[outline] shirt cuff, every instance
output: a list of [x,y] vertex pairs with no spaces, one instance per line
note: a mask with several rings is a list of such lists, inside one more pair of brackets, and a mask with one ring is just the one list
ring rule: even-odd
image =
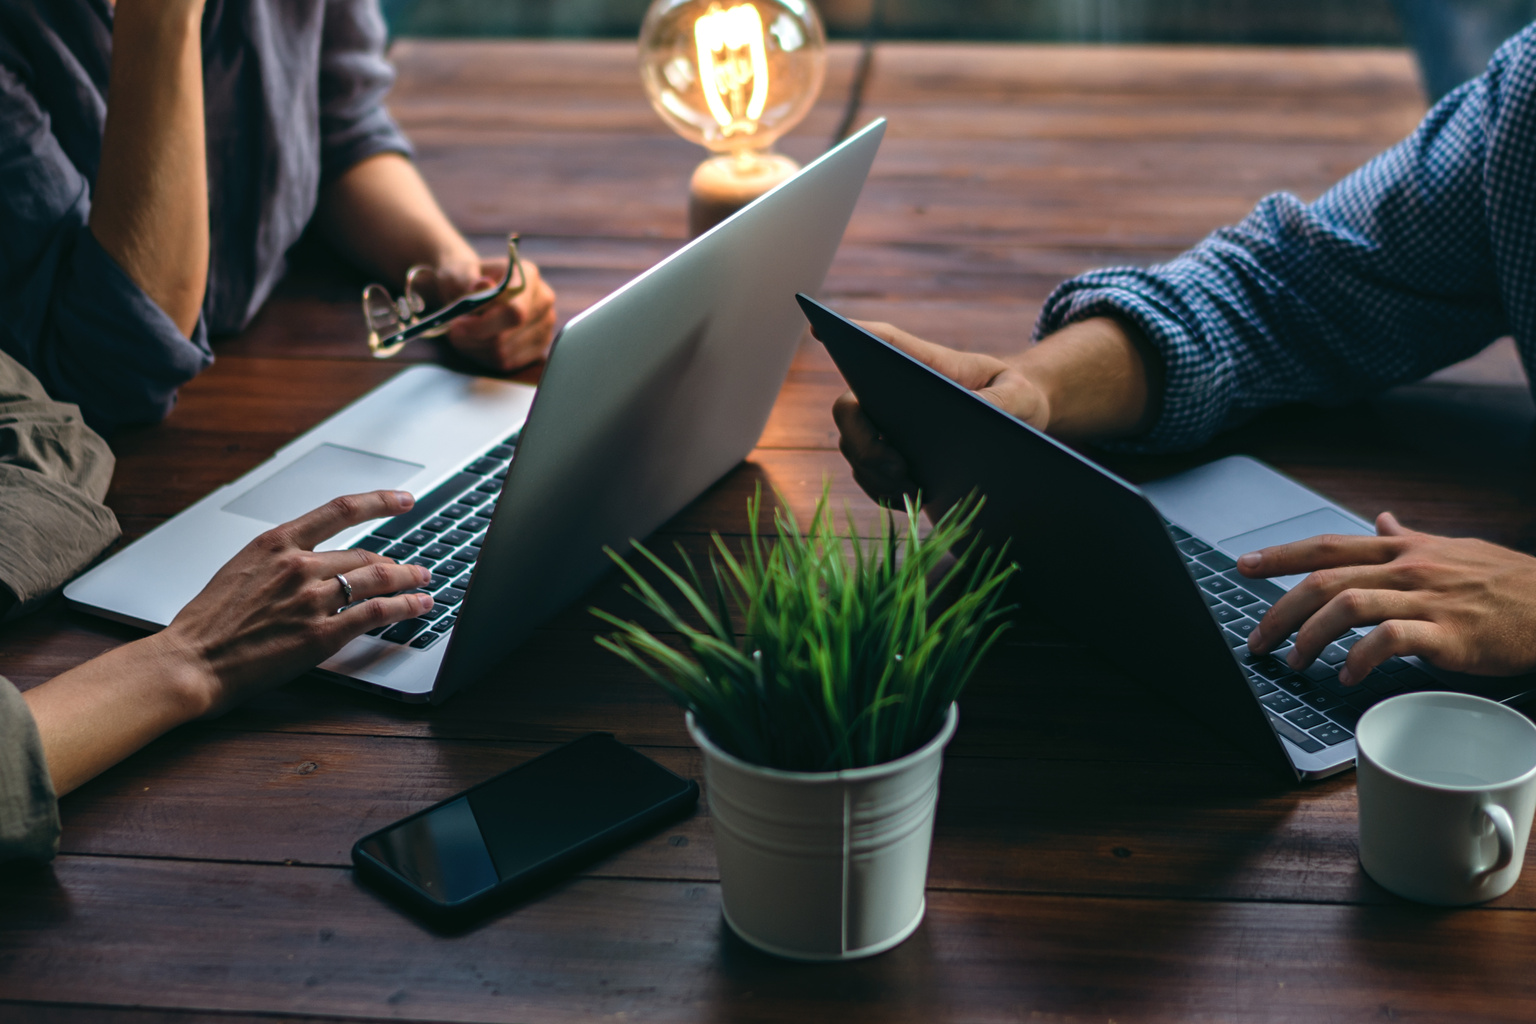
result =
[[15,596],[22,610],[49,596],[88,564],[119,536],[120,529],[112,512],[72,485],[14,465],[0,464],[0,521],[7,525],[0,533],[0,578]]
[[28,364],[54,398],[78,404],[88,424],[103,434],[127,424],[158,422],[175,406],[177,389],[212,363],[213,357],[202,313],[190,339],[98,243],[88,226],[80,226],[69,262],[70,288],[56,310],[56,330]]
[[1072,324],[1093,317],[1111,315],[1132,322],[1163,359],[1163,391],[1156,420],[1146,432],[1133,438],[1094,443],[1105,450],[1134,453],[1166,452],[1196,448],[1210,439],[1226,424],[1230,378],[1223,370],[1226,362],[1214,354],[1169,304],[1159,300],[1155,288],[1146,287],[1145,271],[1127,270],[1098,271],[1063,283],[1046,301],[1035,330],[1037,340]]
[[28,706],[17,689],[7,680],[0,678],[0,862],[23,859],[39,861],[51,860],[57,852],[61,830],[57,801],[36,725]]

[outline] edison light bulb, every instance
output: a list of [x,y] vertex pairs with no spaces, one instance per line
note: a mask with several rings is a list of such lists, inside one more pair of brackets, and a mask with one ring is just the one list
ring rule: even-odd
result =
[[640,71],[649,99],[664,121],[680,134],[720,155],[701,163],[691,183],[690,227],[696,235],[799,170],[795,161],[771,151],[773,143],[803,118],[819,95],[825,69],[825,34],[815,8],[806,0],[656,0],[648,10],[640,35]]

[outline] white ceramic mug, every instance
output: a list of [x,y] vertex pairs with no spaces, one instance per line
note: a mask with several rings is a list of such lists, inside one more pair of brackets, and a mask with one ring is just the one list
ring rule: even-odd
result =
[[1536,806],[1536,724],[1517,711],[1484,698],[1446,691],[1405,694],[1382,702],[1364,713],[1356,729],[1359,814],[1359,857],[1364,870],[1380,885],[1405,898],[1436,905],[1463,905],[1488,900],[1508,892],[1519,876]]

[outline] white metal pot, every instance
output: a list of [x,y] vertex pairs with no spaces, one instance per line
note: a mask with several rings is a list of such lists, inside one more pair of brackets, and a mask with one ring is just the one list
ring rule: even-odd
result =
[[703,752],[706,788],[717,852],[725,920],[742,939],[765,952],[798,960],[831,961],[869,957],[894,947],[916,931],[925,911],[924,893],[943,753],[958,724],[958,707],[952,704],[940,732],[920,749],[895,761],[863,768],[821,773],[783,771],[749,764],[716,747],[688,713],[687,729]]

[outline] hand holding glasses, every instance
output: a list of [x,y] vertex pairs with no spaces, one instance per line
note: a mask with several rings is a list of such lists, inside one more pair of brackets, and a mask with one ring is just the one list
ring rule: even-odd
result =
[[413,265],[407,272],[403,292],[398,298],[392,297],[385,286],[377,283],[366,285],[362,295],[363,312],[368,328],[368,345],[373,356],[380,359],[393,357],[412,339],[437,337],[446,333],[453,320],[480,310],[502,297],[519,295],[527,288],[528,279],[523,270],[518,251],[519,234],[515,232],[508,235],[508,264],[506,274],[499,285],[464,295],[428,316],[421,316],[427,305],[417,288],[421,276],[435,273],[433,268],[424,264]]

